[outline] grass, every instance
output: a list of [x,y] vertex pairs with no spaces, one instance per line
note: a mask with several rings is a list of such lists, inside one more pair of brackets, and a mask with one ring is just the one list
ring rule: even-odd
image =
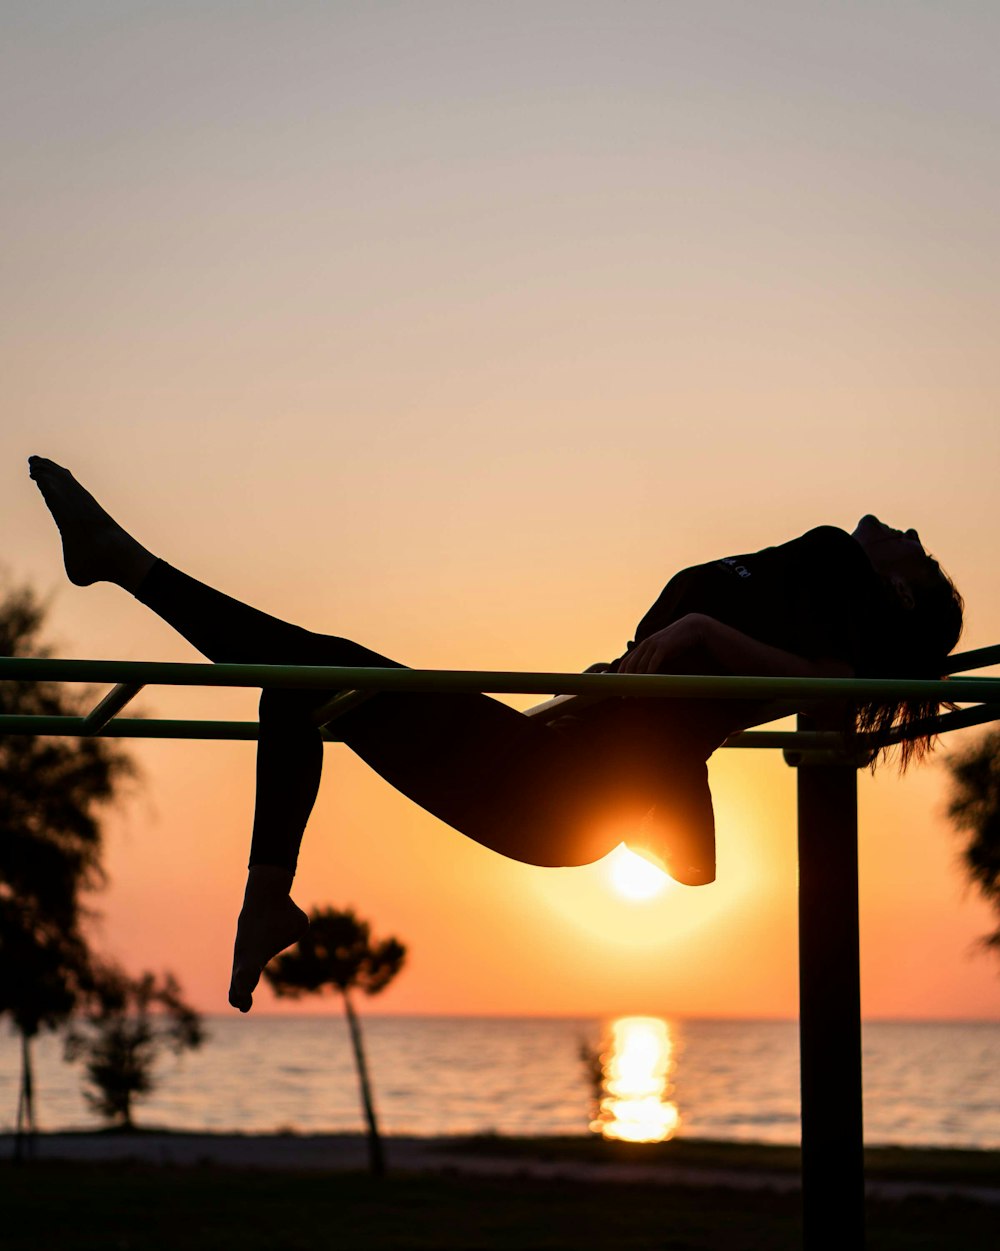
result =
[[[577,1162],[632,1162],[646,1166],[656,1165],[758,1172],[799,1173],[801,1165],[801,1153],[797,1146],[788,1146],[679,1138],[659,1144],[632,1144],[582,1136],[520,1138],[485,1135],[455,1141],[463,1155],[522,1157],[537,1160]],[[865,1151],[865,1168],[868,1179],[963,1183],[1000,1189],[1000,1152],[939,1148],[868,1147]],[[447,1143],[441,1143],[441,1150],[453,1150]]]
[[[363,1174],[232,1169],[209,1165],[181,1167],[36,1161],[27,1165],[0,1164],[0,1243],[8,1251],[185,1251],[317,1251],[322,1248],[466,1248],[662,1249],[668,1251],[790,1251],[801,1244],[798,1196],[770,1192],[632,1184],[606,1184],[442,1174],[398,1174],[379,1182]],[[869,1251],[988,1251],[996,1248],[997,1208],[966,1200],[913,1198],[898,1202],[869,1202]]]

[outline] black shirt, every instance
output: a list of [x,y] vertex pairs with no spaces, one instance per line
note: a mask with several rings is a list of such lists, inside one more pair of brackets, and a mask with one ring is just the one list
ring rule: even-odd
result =
[[703,613],[767,645],[810,659],[839,659],[849,662],[858,674],[877,673],[884,646],[891,634],[888,599],[883,583],[860,544],[842,529],[822,525],[791,541],[753,553],[733,556],[685,569],[672,578],[638,626],[628,649],[689,613]]

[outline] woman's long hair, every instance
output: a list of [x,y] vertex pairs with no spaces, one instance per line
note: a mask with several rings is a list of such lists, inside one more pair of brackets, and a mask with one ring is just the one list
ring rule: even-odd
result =
[[[908,581],[910,596],[904,599],[887,578],[884,583],[889,629],[879,656],[877,676],[926,679],[942,679],[947,658],[960,638],[965,604],[953,582],[932,558],[928,558],[927,575]],[[934,746],[937,735],[932,722],[923,734],[918,732],[921,724],[937,717],[943,709],[954,709],[954,704],[936,699],[906,698],[893,703],[871,702],[855,706],[854,736],[873,736],[869,765],[873,773],[880,757],[887,760],[896,745],[899,750],[899,772],[904,772],[911,762],[919,762]]]

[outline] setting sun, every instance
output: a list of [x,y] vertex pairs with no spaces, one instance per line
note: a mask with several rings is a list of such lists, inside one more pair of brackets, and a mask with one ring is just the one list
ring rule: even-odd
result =
[[668,875],[651,863],[629,849],[623,842],[607,858],[610,880],[615,890],[625,898],[638,901],[651,899],[660,894],[670,881]]

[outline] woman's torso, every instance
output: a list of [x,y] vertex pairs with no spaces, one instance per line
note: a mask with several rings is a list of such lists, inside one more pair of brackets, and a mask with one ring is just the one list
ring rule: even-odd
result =
[[[884,588],[862,548],[846,531],[822,525],[787,543],[694,566],[675,574],[638,625],[625,654],[639,642],[690,613],[705,614],[765,644],[810,659],[846,660],[858,673],[877,672],[879,651],[889,630]],[[595,717],[608,729],[630,725],[636,732],[632,741],[655,740],[658,748],[689,751],[704,758],[732,732],[765,719],[768,704],[742,700],[648,698],[607,701],[582,714],[587,721]],[[683,657],[669,672],[718,673],[725,672],[708,653]],[[616,672],[620,657],[605,668]]]
[[628,648],[690,613],[702,613],[724,623],[758,641],[809,659],[837,659],[847,661],[859,673],[871,668],[886,628],[886,603],[882,583],[860,545],[844,530],[824,525],[786,543],[751,553],[731,556],[686,569],[673,577],[636,628],[635,638]]

